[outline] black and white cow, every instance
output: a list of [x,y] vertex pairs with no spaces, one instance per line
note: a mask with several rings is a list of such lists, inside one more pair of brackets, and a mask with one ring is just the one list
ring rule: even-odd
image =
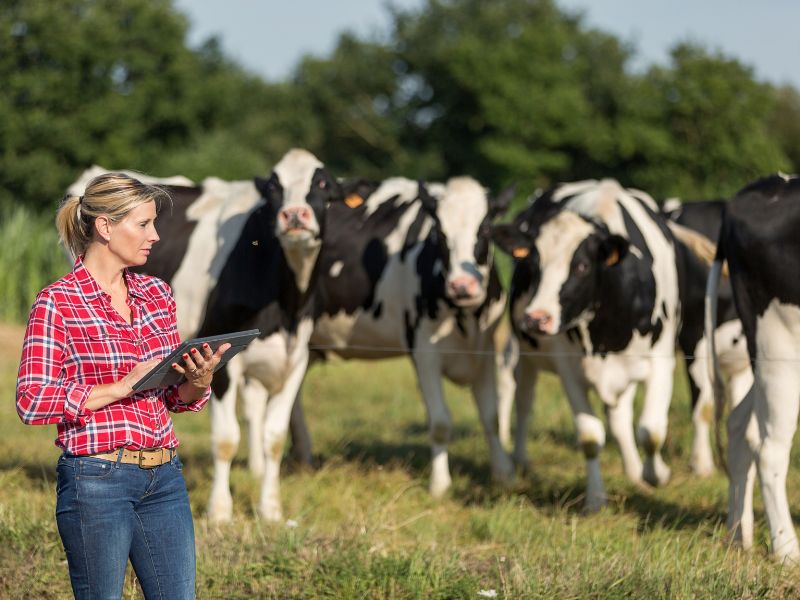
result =
[[505,211],[513,195],[511,188],[493,198],[471,177],[455,177],[446,183],[425,185],[403,178],[389,178],[375,187],[361,189],[360,196],[350,196],[344,204],[331,206],[328,215],[329,225],[320,261],[319,308],[310,346],[348,358],[371,359],[410,355],[427,412],[432,451],[432,471],[429,490],[437,498],[451,486],[447,447],[453,430],[442,387],[442,376],[471,388],[489,446],[492,477],[502,483],[512,478],[512,462],[498,440],[494,333],[504,310],[505,299],[493,261],[490,235],[492,219]]
[[716,258],[709,279],[709,322],[713,322],[716,291],[723,262],[727,260],[735,303],[746,336],[748,351],[756,382],[743,401],[731,411],[728,422],[728,465],[730,481],[728,525],[736,539],[749,549],[753,542],[753,514],[752,495],[756,471],[760,479],[762,497],[770,531],[772,554],[795,563],[800,562],[800,551],[786,493],[786,481],[790,460],[790,451],[800,409],[800,289],[800,235],[800,180],[797,176],[773,175],[746,186],[733,198],[725,209]]
[[261,514],[267,519],[281,519],[277,473],[290,410],[306,369],[311,322],[315,272],[329,204],[343,199],[343,188],[316,157],[302,149],[292,149],[278,162],[269,178],[230,182],[208,177],[201,186],[187,186],[188,180],[146,178],[167,187],[173,200],[172,207],[163,207],[156,224],[162,241],[154,247],[145,269],[170,283],[176,300],[178,325],[182,338],[258,327],[262,335],[217,374],[212,385],[215,395],[210,405],[214,477],[208,511],[212,520],[229,520],[233,514],[229,484],[230,466],[238,447],[240,433],[236,413],[237,395],[244,396],[245,410],[267,420],[260,428],[264,436],[250,441],[251,469],[264,472]]
[[[681,278],[681,321],[678,345],[684,356],[689,380],[694,430],[694,436],[690,460],[691,469],[700,476],[710,475],[715,469],[710,440],[711,436],[710,428],[714,420],[714,391],[708,360],[710,349],[704,334],[704,313],[706,284],[709,273],[709,264],[687,248],[678,239],[677,246]],[[730,393],[729,403],[735,407],[750,389],[753,379],[741,323],[736,312],[729,282],[726,278],[719,289],[718,319],[714,331],[715,345],[723,376],[727,379]],[[664,206],[664,213],[671,221],[700,234],[715,243],[718,238],[726,201],[722,200],[683,202],[671,201]]]
[[[527,420],[531,410],[537,374],[542,370],[558,373],[574,414],[578,440],[587,462],[586,510],[593,511],[606,504],[606,494],[600,471],[599,452],[606,442],[603,422],[596,417],[588,399],[588,388],[593,387],[607,408],[610,429],[620,446],[626,475],[635,482],[667,483],[671,472],[659,454],[667,434],[667,414],[671,398],[680,313],[679,278],[673,237],[655,202],[644,192],[622,188],[616,181],[607,179],[561,184],[544,192],[510,224],[495,226],[495,241],[516,259],[510,293],[512,330],[520,349],[514,374],[517,421],[514,449],[515,462],[527,464]],[[633,430],[633,400],[638,383],[645,384],[645,398],[636,437]],[[642,464],[635,438],[645,449],[646,459]]]

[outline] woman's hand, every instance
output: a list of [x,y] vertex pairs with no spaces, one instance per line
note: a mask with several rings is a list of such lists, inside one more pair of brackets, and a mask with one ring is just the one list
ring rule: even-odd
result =
[[187,353],[182,356],[184,365],[173,363],[172,368],[186,377],[187,381],[179,387],[179,393],[184,401],[191,401],[201,397],[211,383],[214,371],[224,354],[230,347],[231,343],[224,343],[214,353],[208,344],[203,344],[200,350],[193,348]]
[[132,386],[148,373],[148,372],[160,362],[158,359],[152,359],[137,364],[132,370],[121,379],[111,384],[102,384],[94,386],[87,399],[85,406],[91,410],[96,410],[114,402],[130,396],[134,393]]

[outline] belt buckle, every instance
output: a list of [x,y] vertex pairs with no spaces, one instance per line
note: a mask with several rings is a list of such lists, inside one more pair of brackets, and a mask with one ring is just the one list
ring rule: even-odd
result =
[[139,452],[138,467],[144,469],[150,469],[155,468],[158,464],[146,465],[142,463],[143,459],[145,455],[144,452],[154,452],[154,450],[150,450],[140,449]]

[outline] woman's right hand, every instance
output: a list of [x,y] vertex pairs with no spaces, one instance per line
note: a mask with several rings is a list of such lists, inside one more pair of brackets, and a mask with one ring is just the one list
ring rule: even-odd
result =
[[113,383],[107,384],[101,384],[94,386],[87,399],[85,407],[93,411],[130,396],[133,392],[133,385],[138,381],[160,362],[158,359],[152,359],[137,364],[131,371],[119,380]]
[[119,387],[120,398],[125,398],[133,394],[133,386],[149,372],[153,368],[160,362],[158,359],[152,359],[137,364],[129,373],[116,383]]

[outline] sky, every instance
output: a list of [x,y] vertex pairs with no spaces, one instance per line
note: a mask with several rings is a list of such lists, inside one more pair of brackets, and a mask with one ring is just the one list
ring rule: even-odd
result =
[[[633,45],[636,50],[632,68],[642,70],[651,64],[668,65],[670,48],[680,41],[697,42],[753,67],[757,79],[779,84],[789,83],[800,90],[800,0],[600,0],[555,0],[564,10],[584,12],[587,26],[604,30]],[[387,33],[390,20],[387,3],[405,9],[417,9],[425,4],[425,0],[187,0],[175,0],[175,6],[189,18],[191,25],[189,36],[190,45],[195,46],[212,35],[218,35],[226,54],[249,70],[273,82],[288,77],[304,54],[325,57],[332,51],[341,32],[348,29],[363,37]]]

